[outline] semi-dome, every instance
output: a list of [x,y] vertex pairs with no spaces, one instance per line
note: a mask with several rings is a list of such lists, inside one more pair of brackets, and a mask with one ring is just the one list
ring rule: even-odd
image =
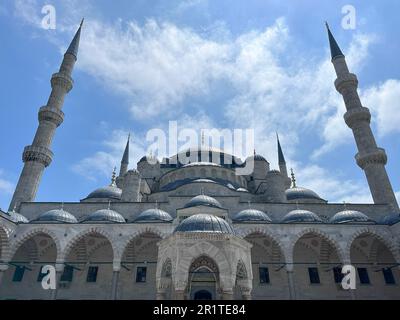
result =
[[335,214],[330,220],[331,223],[359,223],[374,222],[363,213],[359,211],[353,210],[345,210]]
[[398,213],[394,213],[386,216],[382,218],[380,222],[383,224],[392,225],[397,223],[400,222],[400,215]]
[[198,195],[190,200],[185,206],[185,208],[193,207],[203,205],[203,206],[207,206],[219,208],[222,208],[221,204],[215,199],[209,196],[203,195]]
[[138,223],[153,222],[170,222],[174,219],[167,212],[157,208],[153,208],[155,209],[149,209],[144,211],[137,216],[134,220],[134,222]]
[[287,189],[285,192],[288,201],[294,200],[307,199],[311,199],[322,200],[318,194],[311,190],[306,188],[300,187],[292,187],[294,188]]
[[235,216],[233,220],[236,222],[247,222],[266,223],[271,223],[272,221],[266,213],[262,211],[254,209],[247,209],[241,211]]
[[54,209],[41,214],[32,222],[56,223],[78,223],[77,219],[73,215],[66,211],[62,209]]
[[122,190],[115,185],[111,185],[100,188],[99,188],[89,194],[86,198],[87,199],[93,199],[97,198],[102,199],[121,199],[122,191]]
[[174,232],[207,232],[216,233],[233,234],[235,233],[231,225],[223,219],[219,217],[209,214],[196,214],[185,219],[177,226]]
[[29,221],[26,217],[21,214],[16,212],[14,210],[9,212],[8,213],[10,220],[17,224],[22,223],[29,223]]
[[282,223],[322,223],[322,219],[316,214],[310,211],[306,210],[294,210],[286,214],[282,220]]
[[100,222],[119,223],[124,223],[126,222],[123,216],[115,211],[108,209],[102,209],[90,214],[83,222]]

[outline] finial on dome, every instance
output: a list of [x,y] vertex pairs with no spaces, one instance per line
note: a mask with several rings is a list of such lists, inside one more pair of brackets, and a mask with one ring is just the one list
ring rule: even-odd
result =
[[343,201],[344,209],[345,211],[347,209],[347,205],[346,201]]
[[254,156],[256,156],[256,149],[254,147]]
[[204,131],[202,131],[201,136],[201,146],[204,146],[205,144],[205,136]]
[[248,207],[251,208],[251,201],[248,201]]
[[159,208],[158,200],[157,199],[155,203],[156,205],[156,209],[160,209]]
[[106,209],[110,210],[111,206],[111,201],[108,201],[108,208]]
[[64,208],[64,202],[61,202],[61,209],[63,212]]
[[296,209],[299,210],[299,203],[297,199],[296,202]]
[[291,174],[292,188],[295,188],[296,186],[296,181],[294,172],[292,168],[289,170],[291,170]]
[[201,191],[201,195],[204,195],[204,188],[202,186]]

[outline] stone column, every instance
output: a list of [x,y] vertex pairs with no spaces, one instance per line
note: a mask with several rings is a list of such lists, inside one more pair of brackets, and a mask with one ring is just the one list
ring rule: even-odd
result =
[[185,291],[183,290],[175,290],[175,300],[185,300]]
[[111,300],[115,300],[117,299],[118,291],[118,285],[120,272],[121,266],[120,262],[118,262],[114,261],[113,266],[113,272],[111,290]]
[[3,278],[5,274],[5,273],[8,269],[9,268],[8,264],[0,264],[0,286],[2,286]]
[[156,295],[156,300],[165,300],[166,298],[166,292],[164,290],[158,289]]
[[242,289],[242,299],[245,300],[251,300],[252,298],[251,293],[251,289],[245,288],[247,289]]
[[222,300],[233,300],[233,290],[231,289],[223,289],[222,294]]
[[288,280],[289,294],[290,300],[296,300],[296,295],[294,279],[294,275],[293,264],[287,264],[286,267],[287,274]]

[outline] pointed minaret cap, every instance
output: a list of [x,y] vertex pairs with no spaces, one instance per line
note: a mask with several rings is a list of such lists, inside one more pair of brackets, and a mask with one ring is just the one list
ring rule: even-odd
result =
[[330,30],[329,26],[327,22],[325,22],[325,23],[328,33],[330,48],[332,60],[338,57],[344,57],[344,55],[341,50],[333,35]]
[[130,137],[130,133],[129,133],[127,142],[121,162],[123,164],[129,164],[129,153]]
[[84,18],[83,18],[77,31],[75,35],[66,52],[66,54],[70,54],[72,55],[77,59],[78,52],[80,39],[81,31],[84,20]]
[[286,163],[283,152],[281,146],[279,138],[278,133],[276,133],[277,138],[278,154],[278,160],[279,164],[284,164]]

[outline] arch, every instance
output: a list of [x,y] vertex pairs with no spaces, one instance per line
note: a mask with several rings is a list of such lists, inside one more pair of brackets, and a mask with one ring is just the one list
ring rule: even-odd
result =
[[31,229],[15,239],[15,240],[11,245],[7,258],[9,260],[11,260],[21,246],[23,244],[28,240],[39,234],[44,234],[48,236],[52,239],[56,246],[56,252],[57,260],[60,260],[62,249],[61,242],[56,234],[52,231],[48,229],[43,227],[41,227],[37,228]]
[[259,226],[251,226],[253,227],[245,228],[240,228],[236,229],[237,234],[241,237],[244,238],[254,234],[259,234],[271,240],[279,249],[283,259],[284,259],[285,264],[288,260],[288,256],[287,258],[284,248],[286,248],[280,240],[278,236],[270,232],[264,228]]
[[243,261],[241,260],[239,260],[237,264],[236,273],[236,279],[239,280],[243,280],[248,279],[248,273],[245,265]]
[[117,257],[120,257],[120,253],[117,247],[113,238],[108,232],[101,228],[95,227],[93,227],[82,231],[72,238],[67,244],[62,255],[61,256],[62,261],[64,261],[69,255],[74,247],[78,244],[80,240],[84,239],[85,237],[93,234],[97,234],[102,236],[106,238],[110,244],[112,248],[113,253],[113,257],[114,261]]
[[9,253],[10,246],[9,245],[9,230],[3,226],[0,226],[0,261],[3,261],[7,256]]
[[132,241],[144,234],[153,234],[159,237],[161,241],[163,239],[164,239],[169,235],[157,227],[149,226],[147,226],[149,227],[145,227],[141,228],[135,232],[127,239],[122,243],[120,247],[121,257],[123,256],[129,245],[130,245]]
[[346,257],[345,253],[336,240],[331,237],[330,235],[319,229],[315,228],[306,228],[295,235],[291,242],[290,249],[291,258],[293,259],[294,249],[295,246],[298,241],[304,236],[308,234],[313,234],[327,241],[336,251],[341,262],[344,263],[345,261],[345,257]]
[[371,236],[381,241],[388,249],[392,254],[396,262],[400,262],[400,257],[398,253],[398,246],[395,242],[390,239],[385,235],[381,233],[376,230],[366,227],[358,230],[353,233],[348,240],[345,253],[346,253],[346,257],[350,258],[351,250],[355,240],[362,235],[366,234]]

